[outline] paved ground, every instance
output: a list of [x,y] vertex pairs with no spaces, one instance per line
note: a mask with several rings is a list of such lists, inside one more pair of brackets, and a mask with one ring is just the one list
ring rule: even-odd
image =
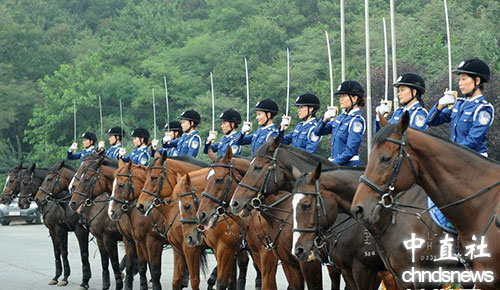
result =
[[[69,279],[69,285],[65,287],[49,286],[47,284],[54,274],[54,262],[51,242],[48,236],[48,231],[44,225],[26,225],[22,223],[13,223],[9,226],[0,226],[0,289],[52,289],[77,289],[81,281],[81,266],[77,241],[74,234],[70,233],[69,240],[69,257],[71,268],[71,275]],[[90,282],[91,289],[101,289],[101,270],[100,259],[96,244],[91,242],[89,254],[93,276]],[[166,249],[163,255],[162,272],[162,283],[163,289],[170,289],[173,267],[172,249]],[[277,276],[278,289],[287,289],[287,282],[280,266]],[[255,270],[250,265],[247,280],[247,289],[254,289]],[[324,289],[330,289],[330,283],[327,277],[326,267],[323,272]],[[209,270],[216,265],[215,257],[209,254]],[[202,277],[201,289],[206,289],[209,272],[206,277]],[[134,289],[138,289],[138,276],[136,276]],[[119,246],[120,256],[123,256],[123,247]],[[114,280],[111,285],[114,287]]]

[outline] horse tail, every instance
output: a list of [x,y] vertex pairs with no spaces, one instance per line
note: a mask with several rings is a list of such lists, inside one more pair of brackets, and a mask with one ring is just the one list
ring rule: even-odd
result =
[[208,269],[207,254],[204,247],[200,247],[200,269],[202,272],[204,276],[205,276]]

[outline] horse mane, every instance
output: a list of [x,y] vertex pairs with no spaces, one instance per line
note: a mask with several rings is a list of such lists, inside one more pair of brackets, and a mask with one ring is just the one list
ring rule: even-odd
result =
[[340,166],[335,168],[330,168],[323,170],[322,169],[322,173],[325,173],[340,170],[361,171],[363,171],[364,172],[366,168],[364,167],[354,167],[344,166]]
[[[168,157],[167,160],[170,159],[188,163],[203,168],[210,167],[210,164],[206,162],[199,160],[189,156],[174,156],[172,157]],[[148,171],[158,159],[162,157],[160,156],[153,158],[153,162],[150,163],[147,168],[148,168]]]
[[373,143],[372,147],[373,147],[378,144],[385,141],[388,137],[394,130],[398,124],[390,123],[380,129],[373,138]]
[[[306,163],[311,163],[316,164],[320,162],[322,163],[323,167],[322,171],[337,168],[339,167],[326,158],[320,156],[288,145],[281,144],[277,150],[284,149],[292,154]],[[269,148],[272,144],[272,142],[266,142],[256,151],[256,155],[258,154],[267,153]]]
[[[245,160],[250,162],[252,160],[248,157],[238,156],[233,156],[233,158],[236,158]],[[219,162],[225,157],[223,156],[219,156],[221,157],[217,157],[212,163]]]
[[111,167],[116,168],[118,168],[118,161],[109,157],[104,155],[100,155],[96,153],[91,153],[93,154],[87,154],[82,160],[82,162],[89,160],[90,161],[94,161],[100,158],[104,158],[102,165]]

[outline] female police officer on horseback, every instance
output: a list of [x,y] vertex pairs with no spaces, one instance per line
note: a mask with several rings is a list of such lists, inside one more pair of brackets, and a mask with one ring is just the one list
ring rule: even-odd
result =
[[122,128],[117,126],[110,129],[107,132],[109,143],[112,146],[105,151],[105,155],[109,157],[109,158],[118,159],[119,157],[119,149],[123,147],[122,146],[121,142],[124,134],[125,134],[123,129]]
[[[294,147],[302,149],[314,154],[321,139],[322,138],[314,134],[318,122],[315,115],[320,106],[320,100],[313,94],[307,93],[297,97],[295,104],[298,108],[298,116],[302,121],[295,127],[294,131],[287,134],[283,137],[282,143],[286,145],[290,144]],[[281,124],[280,133],[281,135],[287,129],[290,123],[290,118],[285,116],[284,116]]]
[[131,135],[133,138],[133,143],[136,147],[131,154],[124,156],[126,152],[125,148],[120,148],[119,151],[120,157],[126,162],[132,159],[132,163],[145,166],[148,164],[150,156],[147,149],[149,140],[150,134],[148,130],[144,128],[138,128],[133,131]]
[[221,130],[225,135],[217,142],[213,143],[216,138],[216,132],[210,132],[204,147],[203,153],[208,154],[208,149],[211,148],[213,152],[217,153],[217,157],[223,156],[230,145],[233,155],[241,155],[241,146],[236,144],[236,142],[239,138],[241,133],[237,131],[237,129],[242,120],[240,114],[236,111],[232,109],[228,109],[221,114],[219,120],[221,120]]
[[163,148],[176,148],[177,150],[178,156],[190,156],[196,158],[201,143],[201,139],[196,129],[196,127],[200,124],[201,120],[199,113],[194,110],[189,110],[182,113],[180,117],[183,134],[180,138],[172,140],[166,135],[163,141]]
[[315,132],[316,135],[320,136],[328,134],[332,134],[332,141],[330,161],[342,166],[356,166],[360,165],[359,153],[358,153],[365,129],[365,121],[361,114],[359,107],[364,105],[364,97],[365,93],[364,89],[359,82],[352,80],[346,80],[339,86],[335,95],[340,96],[340,105],[345,111],[332,121],[327,121],[336,116],[336,112],[335,108],[329,108],[325,113],[321,121],[319,122]]
[[82,136],[82,142],[84,149],[80,152],[73,153],[78,149],[78,145],[77,143],[73,143],[69,148],[67,154],[67,159],[71,160],[75,160],[80,159],[80,161],[88,154],[96,152],[96,150],[94,146],[97,141],[97,137],[94,133],[90,132],[85,132]]
[[[405,111],[408,111],[410,116],[410,127],[422,131],[426,131],[427,127],[426,122],[428,112],[423,106],[422,96],[425,92],[425,83],[422,77],[414,73],[405,73],[399,77],[393,87],[398,87],[398,95],[400,103],[402,106],[397,109],[388,120],[389,123],[398,123]],[[389,112],[391,108],[386,104],[383,103],[376,107],[376,117],[374,129],[375,133],[381,128],[380,123],[379,114],[383,116]]]
[[[483,61],[477,58],[471,58],[462,62],[454,72],[459,75],[459,88],[465,98],[458,98],[455,104],[455,99],[454,92],[445,92],[444,94],[430,111],[427,121],[428,126],[436,126],[446,122],[451,122],[451,141],[463,146],[467,147],[487,157],[487,149],[486,138],[490,127],[494,118],[494,107],[483,97],[484,84],[490,80],[490,70],[487,64]],[[451,109],[447,106],[454,104]]]
[[236,144],[239,145],[243,145],[252,144],[252,156],[258,148],[267,141],[267,140],[272,134],[275,138],[278,134],[278,131],[276,127],[273,123],[273,119],[279,111],[278,106],[275,102],[269,99],[265,99],[257,103],[254,109],[256,112],[256,119],[260,128],[257,129],[253,134],[246,136],[247,133],[250,132],[252,125],[250,122],[244,122],[241,130],[241,134]]
[[[163,130],[166,133],[162,141],[166,143],[179,138],[182,136],[182,129],[181,124],[178,120],[173,120],[168,123],[165,126]],[[170,157],[174,156],[178,156],[178,152],[176,147],[165,148],[161,147],[157,150],[159,154],[163,154],[164,151],[166,151],[167,156]],[[153,156],[156,150],[156,146],[152,145],[151,149],[152,155]]]

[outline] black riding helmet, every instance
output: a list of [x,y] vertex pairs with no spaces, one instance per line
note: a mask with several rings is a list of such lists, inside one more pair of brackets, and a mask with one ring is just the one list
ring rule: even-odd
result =
[[180,122],[176,120],[173,120],[166,124],[163,130],[164,131],[177,131],[181,133],[182,133],[182,129],[181,124]]
[[88,132],[83,133],[81,137],[83,139],[87,139],[93,141],[93,145],[94,144],[97,142],[97,138],[96,134],[95,134],[92,132],[86,131]]
[[254,108],[254,110],[258,111],[262,111],[266,113],[269,113],[270,113],[271,117],[269,119],[266,114],[266,119],[267,119],[264,126],[268,123],[270,119],[272,119],[278,114],[279,110],[278,105],[273,101],[269,99],[264,99],[256,104]]
[[470,76],[475,79],[475,77],[479,77],[483,83],[490,81],[490,74],[491,74],[489,66],[483,61],[476,57],[474,58],[468,59],[460,63],[457,69],[453,70],[454,73],[459,74],[464,73]]
[[201,123],[201,117],[199,113],[194,110],[187,110],[189,111],[185,111],[180,115],[179,119],[184,120],[194,121],[195,126]]
[[147,143],[150,137],[150,134],[148,130],[144,128],[140,127],[132,131],[131,136],[133,137],[144,138],[144,143]]
[[306,93],[296,98],[295,106],[302,106],[313,107],[313,111],[306,116],[305,119],[307,119],[310,115],[314,116],[316,112],[320,107],[320,102],[319,98],[315,95],[310,93]]
[[[352,80],[348,80],[343,82],[338,86],[337,91],[334,95],[339,95],[346,94],[348,95],[351,101],[352,107],[355,105],[364,106],[364,103],[365,91],[363,87],[358,81]],[[358,100],[355,104],[352,100],[352,96],[358,96]]]
[[412,101],[415,97],[416,98],[422,103],[421,97],[425,92],[426,88],[425,86],[425,82],[421,76],[415,73],[409,72],[411,73],[405,73],[398,77],[397,81],[391,86],[395,87],[406,86],[413,89],[417,90],[417,94],[415,95],[414,95],[412,90],[412,97],[405,105]]
[[219,120],[221,120],[229,122],[234,122],[236,126],[237,127],[242,121],[240,113],[232,109],[229,109],[225,111],[220,115]]
[[117,126],[108,130],[107,135],[110,136],[121,136],[125,135],[125,132],[121,127]]

